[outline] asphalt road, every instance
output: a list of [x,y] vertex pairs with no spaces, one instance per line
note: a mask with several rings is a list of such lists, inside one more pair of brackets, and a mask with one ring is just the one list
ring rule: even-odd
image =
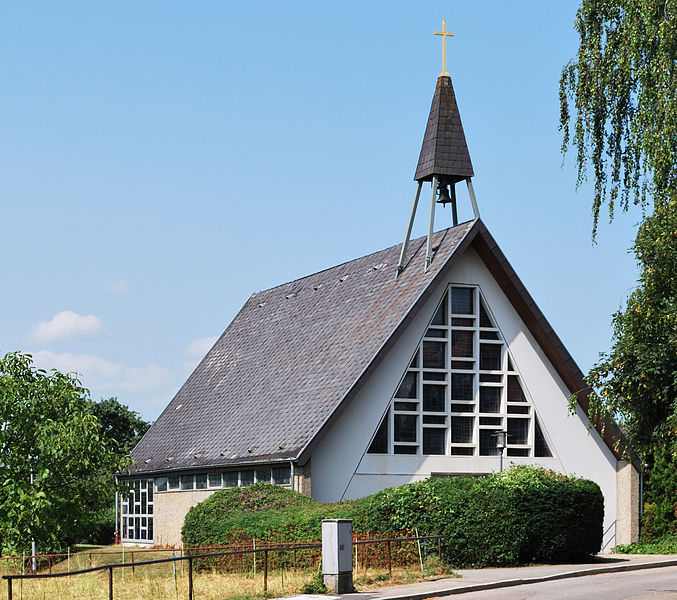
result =
[[469,600],[670,600],[677,600],[677,566],[643,570],[594,575],[512,587],[445,596],[449,600],[461,598]]

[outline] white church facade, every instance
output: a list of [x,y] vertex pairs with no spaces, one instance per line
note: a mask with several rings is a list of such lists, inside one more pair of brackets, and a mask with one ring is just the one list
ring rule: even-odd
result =
[[[132,491],[120,504],[120,527],[123,543],[171,546],[180,545],[180,529],[188,509],[219,489],[262,481],[288,486],[325,503],[364,496],[382,489],[432,477],[487,474],[511,463],[537,465],[595,480],[605,496],[605,541],[627,543],[638,537],[639,497],[639,466],[621,455],[621,433],[612,422],[589,428],[585,378],[520,281],[479,216],[471,182],[474,175],[449,74],[439,77],[416,174],[418,185],[412,213],[413,220],[423,185],[431,182],[431,219],[429,236],[409,241],[410,227],[404,243],[251,296],[132,453],[135,464],[128,478]],[[456,183],[467,183],[476,219],[456,224]],[[438,203],[451,204],[454,225],[433,234],[433,214]],[[570,414],[569,397],[579,398],[574,414]]]

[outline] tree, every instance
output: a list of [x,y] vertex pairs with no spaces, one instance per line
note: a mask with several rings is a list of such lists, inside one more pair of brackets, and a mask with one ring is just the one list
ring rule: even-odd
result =
[[31,355],[12,352],[0,360],[0,494],[0,532],[2,548],[20,551],[30,548],[31,538],[36,540],[40,552],[66,547],[78,539],[87,521],[89,508],[96,499],[109,492],[113,473],[127,469],[128,458],[111,448],[110,440],[102,433],[101,424],[91,409],[87,392],[72,374],[64,374],[54,370],[48,373],[33,366]]
[[[587,167],[592,164],[594,184],[592,237],[595,241],[601,205],[607,203],[611,221],[617,204],[627,211],[630,201],[641,205],[643,217],[633,246],[640,272],[638,285],[628,299],[626,307],[613,315],[612,351],[602,354],[588,375],[592,419],[605,415],[618,419],[627,432],[633,446],[648,465],[647,498],[650,503],[653,533],[677,530],[677,114],[677,0],[582,0],[575,23],[581,42],[575,59],[563,68],[560,84],[561,126],[563,133],[562,151],[575,146],[579,185],[585,177]],[[569,131],[573,121],[573,139]]]
[[[585,177],[587,164],[592,163],[594,180],[593,219],[593,241],[596,235],[600,208],[606,202],[612,220],[617,202],[626,211],[631,200],[646,207],[651,196],[655,205],[665,203],[677,187],[677,33],[677,2],[673,0],[582,0],[576,16],[575,27],[579,34],[580,44],[576,58],[563,68],[560,83],[560,127],[563,131],[563,153],[570,145],[575,146],[579,185]],[[571,120],[574,124],[572,140],[569,127]],[[571,102],[575,117],[570,113]]]
[[613,346],[609,353],[603,354],[588,374],[588,383],[592,387],[591,406],[597,414],[609,414],[618,418],[626,429],[634,447],[648,463],[647,500],[655,505],[654,526],[656,535],[673,529],[677,534],[677,386],[677,200],[672,200],[663,206],[656,207],[655,212],[640,227],[633,247],[640,269],[639,284],[629,297],[625,309],[613,315]]
[[124,455],[129,455],[137,443],[150,427],[150,423],[142,419],[139,414],[119,402],[116,397],[103,399],[99,402],[91,402],[91,408],[93,413],[99,420],[102,426],[102,432],[106,437],[115,442],[111,444],[111,450],[116,450]]

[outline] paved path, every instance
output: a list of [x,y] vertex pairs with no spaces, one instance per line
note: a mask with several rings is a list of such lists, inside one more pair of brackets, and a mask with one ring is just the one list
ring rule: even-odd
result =
[[465,594],[469,592],[518,586],[605,573],[616,573],[637,570],[673,567],[677,566],[677,555],[599,555],[594,562],[581,564],[532,566],[526,567],[456,570],[461,578],[452,578],[401,586],[384,587],[367,592],[333,596],[342,600],[419,600],[450,595]]

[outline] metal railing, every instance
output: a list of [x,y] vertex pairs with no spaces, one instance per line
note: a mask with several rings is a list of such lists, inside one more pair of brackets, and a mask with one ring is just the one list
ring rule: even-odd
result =
[[605,551],[603,550],[611,543],[612,539],[614,543],[614,553],[618,552],[617,551],[617,520],[614,520],[611,524],[603,533],[602,538],[602,542],[609,531],[613,528],[613,535],[609,537],[609,540],[605,543],[603,545],[600,551],[601,552]]
[[[270,545],[264,547],[213,553],[191,554],[131,563],[117,563],[58,573],[9,574],[2,577],[8,584],[8,600],[13,600],[13,581],[19,580],[61,578],[106,571],[108,572],[108,600],[114,600],[114,569],[137,568],[152,565],[182,562],[188,562],[188,600],[193,600],[194,595],[193,578],[194,566],[196,562],[226,557],[263,554],[263,591],[265,595],[268,590],[269,553],[294,552],[301,550],[316,549],[323,547],[321,542],[287,545],[286,546]],[[383,544],[387,545],[387,562],[389,574],[392,575],[392,545],[396,543],[409,542],[418,542],[420,551],[420,543],[435,540],[437,541],[437,549],[440,553],[442,536],[418,536],[414,537],[356,540],[352,543],[356,546]]]

